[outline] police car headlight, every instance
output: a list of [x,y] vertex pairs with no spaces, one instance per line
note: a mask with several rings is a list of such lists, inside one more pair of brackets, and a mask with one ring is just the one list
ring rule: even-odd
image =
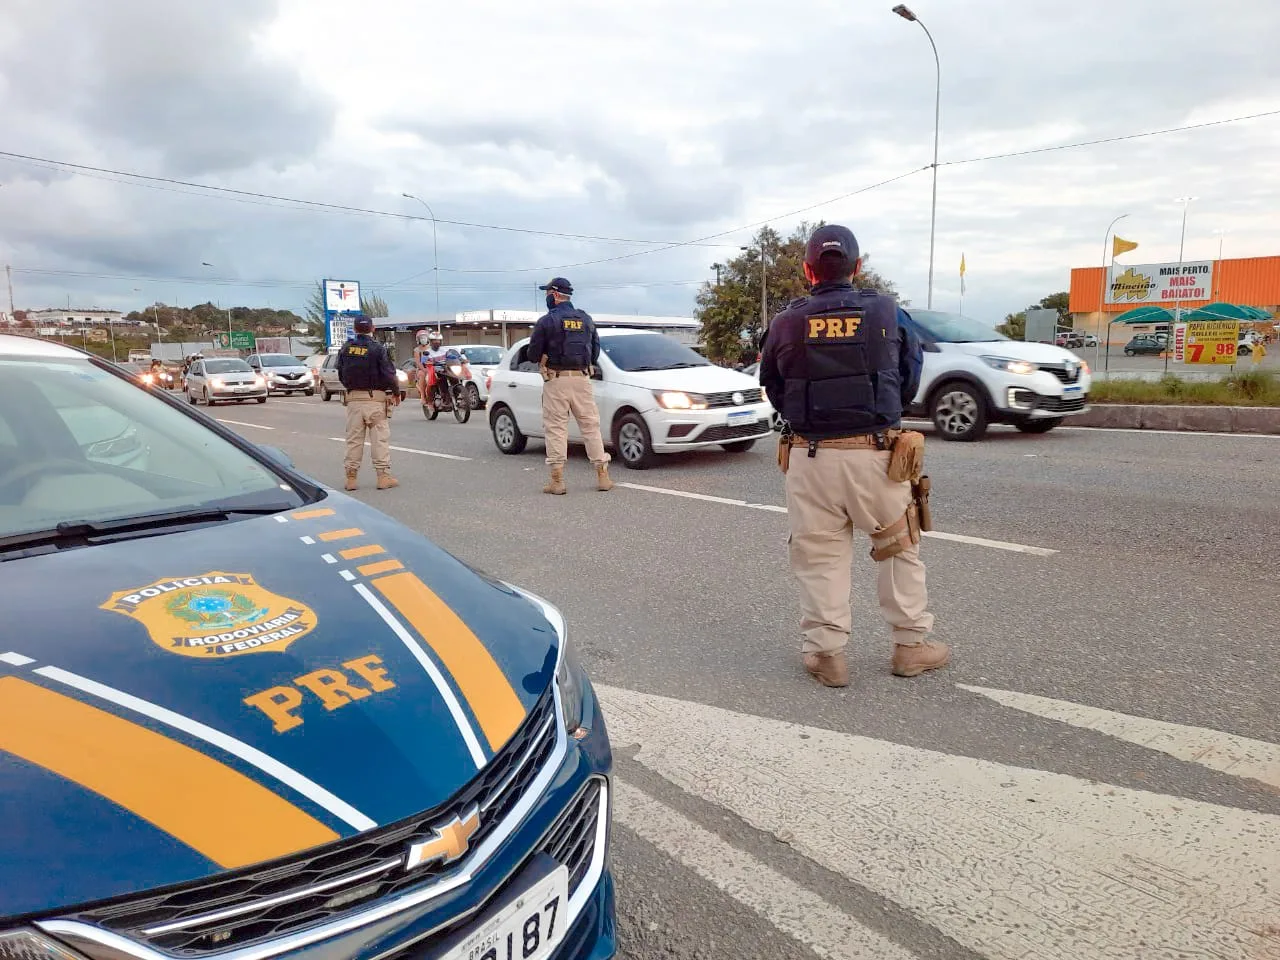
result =
[[1036,364],[1023,360],[993,356],[984,356],[980,358],[988,365],[996,369],[1016,374],[1027,375],[1034,373],[1039,369]]
[[19,960],[84,960],[83,956],[38,932],[28,929],[18,929],[0,933],[0,958]]
[[559,639],[555,678],[565,727],[572,739],[583,739],[590,731],[582,725],[586,678],[586,674],[569,644],[566,623],[562,613],[552,604],[538,596],[511,584],[506,584],[536,607],[553,627]]
[[707,409],[708,404],[706,396],[680,391],[654,391],[654,395],[657,402],[662,408],[670,410],[700,410]]

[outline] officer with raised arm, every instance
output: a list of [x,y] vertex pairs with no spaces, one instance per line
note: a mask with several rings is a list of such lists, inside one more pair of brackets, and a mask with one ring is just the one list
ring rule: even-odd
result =
[[779,462],[784,471],[790,529],[789,556],[800,589],[802,660],[807,671],[824,686],[843,687],[849,682],[845,648],[851,631],[850,584],[854,529],[869,535],[878,571],[879,611],[890,626],[894,645],[891,670],[898,676],[915,676],[948,663],[949,647],[928,639],[935,620],[928,607],[924,565],[919,556],[920,531],[930,529],[927,500],[929,479],[922,475],[923,435],[899,428],[902,415],[918,389],[923,361],[921,344],[908,328],[905,315],[893,298],[852,285],[862,266],[857,240],[847,227],[829,224],[814,231],[807,244],[803,270],[812,294],[794,301],[771,323],[761,359],[760,382],[788,425],[779,444]]

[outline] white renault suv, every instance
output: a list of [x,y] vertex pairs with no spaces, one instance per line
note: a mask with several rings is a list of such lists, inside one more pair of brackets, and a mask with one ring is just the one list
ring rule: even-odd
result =
[[[642,469],[652,465],[657,454],[718,446],[732,453],[747,452],[758,439],[771,435],[772,408],[753,377],[715,365],[669,336],[650,331],[600,329],[601,356],[593,385],[605,441],[627,468]],[[513,346],[489,375],[489,421],[499,451],[516,455],[524,450],[528,437],[544,437],[541,405],[543,382],[537,366],[527,360],[527,338]],[[569,441],[582,443],[576,422],[570,418]]]
[[925,350],[921,384],[910,413],[931,418],[943,440],[973,441],[983,437],[990,423],[1008,423],[1027,433],[1047,433],[1071,416],[1085,411],[1092,380],[1089,365],[1069,350],[1047,344],[1011,340],[980,321],[953,313],[903,308],[909,316],[908,326],[919,336]]

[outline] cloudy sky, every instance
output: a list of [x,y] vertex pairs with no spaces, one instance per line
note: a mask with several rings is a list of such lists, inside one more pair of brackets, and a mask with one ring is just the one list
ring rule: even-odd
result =
[[[932,153],[934,63],[924,31],[890,13],[891,0],[695,0],[542,0],[425,0],[219,0],[7,0],[0,24],[0,151],[280,197],[383,211],[394,216],[348,213],[0,157],[0,262],[12,264],[17,307],[214,302],[300,308],[308,287],[321,277],[358,280],[387,297],[394,314],[433,314],[432,225],[406,191],[424,198],[437,216],[441,310],[536,306],[535,284],[564,273],[578,286],[577,303],[596,312],[689,315],[697,287],[765,221],[781,231],[820,217],[851,225],[875,266],[917,305],[926,301],[930,186],[927,170],[865,192],[868,186],[926,167]],[[1192,194],[1185,259],[1243,256],[1280,255],[1280,115],[1163,136],[979,162],[958,161],[1280,110],[1280,5],[1271,0],[1023,0],[913,0],[939,46],[943,69],[935,307],[956,308],[960,254],[968,258],[966,312],[996,319],[1068,284],[1069,267],[1099,263],[1107,223],[1127,212],[1120,234],[1141,243],[1131,262],[1177,260],[1182,196]]]

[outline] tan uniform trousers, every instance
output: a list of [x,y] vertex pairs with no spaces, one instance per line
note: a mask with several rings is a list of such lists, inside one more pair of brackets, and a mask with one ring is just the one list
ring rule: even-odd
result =
[[386,410],[387,394],[381,390],[370,391],[360,390],[347,392],[346,413],[346,448],[344,462],[346,472],[353,473],[358,471],[363,459],[366,437],[370,443],[372,463],[377,471],[385,471],[390,469],[390,426]]
[[579,371],[552,371],[552,378],[543,384],[542,403],[546,450],[546,464],[553,466],[562,466],[567,462],[568,440],[568,420],[571,413],[578,423],[589,459],[595,465],[606,464],[612,459],[604,449],[600,426],[600,419],[590,379]]
[[[804,653],[832,653],[845,649],[851,630],[850,581],[855,529],[868,533],[901,519],[911,499],[910,483],[892,483],[887,477],[888,451],[820,448],[811,459],[805,446],[794,447],[785,480],[790,528],[789,551],[791,566],[800,586],[802,649]],[[879,607],[896,643],[915,644],[924,640],[933,627],[934,617],[928,610],[925,570],[917,543],[895,557],[876,564]]]

